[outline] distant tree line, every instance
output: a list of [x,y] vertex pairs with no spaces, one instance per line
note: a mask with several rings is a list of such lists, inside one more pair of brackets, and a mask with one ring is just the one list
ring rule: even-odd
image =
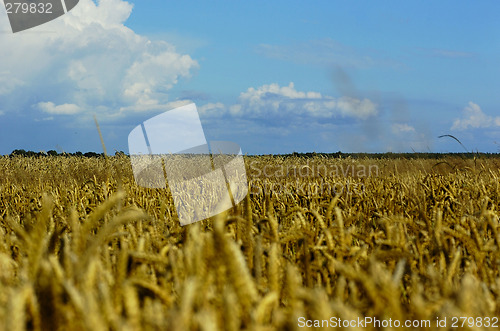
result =
[[[279,154],[283,157],[291,157],[310,158],[314,157],[335,158],[345,158],[362,159],[366,158],[375,159],[443,159],[451,157],[458,157],[463,159],[486,158],[500,158],[500,153],[482,153],[478,152],[474,153],[432,153],[428,152],[420,153],[394,153],[390,152],[384,153],[344,153],[339,151],[335,153],[318,153],[314,152],[302,153],[294,152],[290,154]],[[68,156],[72,156],[92,158],[104,157],[104,153],[89,152],[83,153],[79,151],[72,153],[65,152],[59,153],[53,149],[46,152],[41,152],[27,151],[23,149],[16,149],[9,154],[10,157],[18,156],[31,157]],[[114,156],[129,155],[122,151],[116,151]]]
[[[41,152],[28,151],[21,149],[17,149],[12,151],[9,155],[11,157],[19,156],[26,157],[42,157],[63,156],[61,157],[70,156],[84,157],[91,158],[104,157],[104,153],[89,152],[83,153],[79,151],[72,153],[65,152],[59,153],[54,150],[50,150],[46,152],[40,151]],[[116,156],[121,155],[127,155],[122,151],[116,151],[115,154]]]
[[317,156],[328,158],[345,158],[362,159],[366,158],[373,159],[443,159],[451,157],[456,157],[464,159],[485,158],[500,158],[500,153],[484,153],[478,152],[474,153],[470,152],[462,153],[433,153],[429,152],[415,153],[394,153],[390,152],[382,153],[344,153],[339,151],[335,153],[328,153],[314,152],[302,153],[294,152],[290,154],[283,154],[280,156],[289,157],[299,157],[304,158],[319,157]]

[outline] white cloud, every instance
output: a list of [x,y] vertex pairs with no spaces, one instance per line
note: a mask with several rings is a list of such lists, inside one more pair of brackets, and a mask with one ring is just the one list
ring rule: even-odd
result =
[[0,72],[0,96],[4,95],[8,95],[10,93],[18,87],[23,85],[23,82],[15,77],[12,77],[9,70],[5,70]]
[[224,104],[219,102],[217,103],[209,103],[202,106],[198,107],[198,111],[202,114],[209,112],[214,115],[214,111],[220,110],[218,111],[223,112],[225,109],[226,108]]
[[54,117],[52,116],[48,117],[47,117],[39,119],[34,119],[36,123],[37,122],[52,121],[54,120]]
[[394,123],[392,126],[392,130],[394,134],[407,133],[412,133],[416,132],[416,131],[414,127],[404,123]]
[[276,84],[263,85],[256,88],[252,87],[241,93],[237,104],[226,107],[220,103],[216,104],[209,104],[202,107],[204,112],[215,115],[229,114],[235,116],[243,116],[251,118],[266,118],[270,116],[307,116],[315,118],[323,118],[340,117],[362,119],[364,120],[372,116],[378,115],[377,105],[368,99],[360,99],[349,97],[342,97],[337,99],[330,96],[323,96],[321,93],[312,91],[305,92],[296,90],[292,81],[288,86],[280,86]]
[[[188,55],[178,53],[173,45],[160,41],[153,41],[136,33],[124,25],[132,11],[133,5],[123,0],[100,0],[97,4],[90,0],[81,0],[77,6],[67,14],[48,23],[26,31],[14,34],[6,33],[0,35],[0,94],[5,100],[0,100],[0,104],[6,112],[27,109],[33,104],[37,105],[44,104],[46,113],[48,105],[53,103],[56,113],[66,113],[56,110],[63,105],[73,104],[83,109],[99,109],[102,115],[115,116],[131,111],[145,111],[162,108],[170,101],[167,93],[181,78],[190,76],[199,64]],[[5,12],[0,10],[0,29],[6,31],[10,29]],[[30,95],[32,104],[27,104],[27,98],[19,98],[19,95]]]
[[45,112],[50,114],[67,115],[71,115],[76,114],[82,111],[82,109],[78,106],[74,104],[69,104],[55,105],[54,103],[50,102],[41,102],[37,104],[37,108]]
[[342,115],[349,117],[354,117],[362,119],[366,119],[371,116],[376,115],[377,113],[376,105],[370,100],[365,98],[362,100],[356,98],[348,97],[341,97],[338,102],[337,106],[340,111]]
[[486,128],[494,126],[500,126],[500,117],[493,117],[486,114],[481,110],[480,106],[470,101],[468,105],[464,108],[462,118],[455,119],[452,126],[451,130],[464,130],[470,128]]
[[242,106],[238,104],[234,104],[236,105],[232,105],[229,109],[230,114],[234,115],[238,115],[241,111],[242,110]]
[[126,21],[132,12],[133,5],[125,1],[119,0],[100,0],[97,7],[92,1],[84,1],[80,0],[79,4],[80,8],[76,8],[71,12],[80,18],[79,20],[73,20],[66,16],[65,19],[69,25],[76,27],[78,29],[83,29],[90,24],[96,23],[105,27],[114,27],[121,28],[122,23]]
[[6,113],[4,111],[0,110],[0,116],[4,115]]
[[[118,117],[128,112],[147,111],[153,110],[156,111],[168,111],[192,103],[192,100],[175,100],[170,102],[154,103],[149,104],[151,105],[144,104],[140,105],[136,103],[126,107],[121,107],[118,113],[114,113],[108,117]],[[107,108],[102,111],[107,112]],[[101,113],[103,112],[98,112]]]

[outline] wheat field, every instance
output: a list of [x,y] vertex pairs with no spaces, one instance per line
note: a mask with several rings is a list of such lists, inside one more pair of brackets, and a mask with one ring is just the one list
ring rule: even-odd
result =
[[[269,156],[245,157],[250,193],[238,206],[213,218],[182,227],[178,221],[170,192],[164,189],[149,189],[136,186],[128,156],[121,155],[107,158],[63,157],[0,157],[0,303],[0,330],[301,330],[301,321],[350,320],[367,317],[383,320],[432,321],[430,329],[436,329],[435,319],[448,317],[448,330],[452,317],[489,318],[500,316],[500,160],[450,158],[446,160],[402,159],[363,159],[314,157],[310,158]],[[348,330],[385,329],[374,325],[344,327]],[[476,323],[459,329],[483,329]],[[318,329],[328,329],[323,323]]]

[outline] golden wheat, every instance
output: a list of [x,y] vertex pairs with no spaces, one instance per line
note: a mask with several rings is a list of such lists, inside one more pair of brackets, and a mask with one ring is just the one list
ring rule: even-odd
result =
[[500,162],[496,159],[481,160],[447,159],[446,164],[437,160],[333,159],[322,157],[246,157],[250,193],[240,205],[211,219],[181,228],[169,189],[149,189],[136,186],[128,156],[90,159],[77,157],[0,158],[0,274],[0,330],[261,330],[298,329],[298,318],[328,320],[332,317],[351,319],[365,316],[403,320],[430,319],[449,316],[500,316],[500,238],[498,229],[500,212]]

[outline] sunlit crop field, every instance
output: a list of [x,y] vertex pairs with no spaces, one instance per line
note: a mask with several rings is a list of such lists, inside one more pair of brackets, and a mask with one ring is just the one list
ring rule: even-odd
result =
[[[250,194],[235,208],[210,219],[180,227],[169,190],[141,188],[135,184],[129,158],[123,155],[106,158],[62,157],[0,157],[0,330],[291,330],[327,320],[329,326],[341,321],[369,317],[380,320],[430,322],[431,328],[436,328],[436,318],[448,317],[447,329],[453,317],[480,317],[484,327],[486,319],[500,316],[500,159],[463,159],[459,157],[444,160],[402,159],[364,159],[313,157],[245,157]],[[344,328],[347,329],[378,329],[374,324]]]

